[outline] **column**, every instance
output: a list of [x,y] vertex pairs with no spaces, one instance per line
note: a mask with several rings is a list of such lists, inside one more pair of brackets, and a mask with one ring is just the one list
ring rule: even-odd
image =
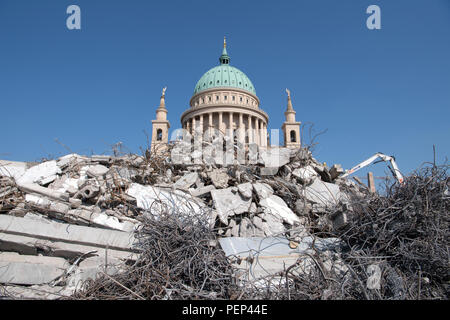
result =
[[243,120],[243,114],[241,113],[239,113],[239,130],[238,128],[239,136],[238,134],[239,140],[242,144],[243,143],[245,142],[244,137],[245,125],[244,127]]
[[268,141],[267,130],[267,123],[264,123],[263,129],[264,135],[264,146],[266,147],[268,146],[268,142],[267,139]]
[[229,136],[232,140],[233,138],[233,133],[234,129],[233,120],[233,112],[229,112]]
[[252,121],[252,117],[249,115],[248,116],[248,137],[249,143],[251,143],[254,141],[252,140],[253,134]]
[[221,131],[223,127],[222,123],[223,119],[223,112],[219,112],[219,119],[218,130]]
[[211,113],[213,112],[209,113],[209,137],[211,138],[213,135],[213,113]]
[[203,137],[204,126],[203,125],[203,114],[201,114],[199,118],[201,119],[199,119],[200,125],[199,125],[200,127],[200,131]]
[[258,126],[259,144],[261,147],[262,143],[262,120],[259,119],[258,122]]

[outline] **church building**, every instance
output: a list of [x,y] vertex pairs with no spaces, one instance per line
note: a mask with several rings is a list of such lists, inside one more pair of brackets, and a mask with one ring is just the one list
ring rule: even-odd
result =
[[[253,84],[246,74],[237,68],[230,65],[230,57],[227,52],[225,38],[222,54],[219,58],[219,64],[206,72],[200,79],[195,86],[193,95],[190,100],[190,108],[183,112],[180,119],[182,128],[188,131],[191,135],[200,134],[203,139],[211,139],[219,135],[227,136],[240,142],[245,145],[256,144],[261,149],[270,148],[268,132],[269,115],[260,108],[260,102]],[[156,151],[165,149],[169,141],[168,135],[170,126],[167,116],[167,110],[165,104],[165,87],[162,93],[159,106],[156,111],[156,120],[152,121],[152,136],[151,149]],[[282,126],[284,138],[284,146],[290,148],[300,148],[301,144],[300,135],[300,122],[296,121],[289,90],[286,89],[288,96],[285,114],[286,119]]]

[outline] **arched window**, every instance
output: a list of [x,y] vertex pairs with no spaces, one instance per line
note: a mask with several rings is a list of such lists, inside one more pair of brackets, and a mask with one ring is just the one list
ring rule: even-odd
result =
[[296,134],[295,130],[291,130],[290,133],[290,142],[296,142]]
[[162,141],[162,129],[157,129],[157,141]]

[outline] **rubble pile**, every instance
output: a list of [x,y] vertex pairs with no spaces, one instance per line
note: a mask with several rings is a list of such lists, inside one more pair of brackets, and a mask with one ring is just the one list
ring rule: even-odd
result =
[[[306,147],[295,151],[284,148],[257,150],[249,164],[235,163],[224,165],[228,152],[222,158],[211,153],[210,158],[186,151],[186,146],[181,142],[169,147],[166,154],[145,152],[144,156],[134,155],[113,156],[95,155],[90,157],[73,154],[40,163],[0,161],[0,271],[0,295],[12,298],[129,299],[352,299],[411,298],[409,294],[395,295],[391,285],[404,275],[396,269],[399,264],[391,264],[389,256],[399,254],[382,246],[387,243],[392,246],[390,227],[397,228],[399,224],[394,223],[397,212],[412,212],[404,207],[398,208],[388,199],[398,199],[401,188],[386,197],[370,193],[366,187],[339,177],[345,171],[337,164],[330,167],[317,161]],[[432,284],[448,281],[448,266],[441,266],[435,270],[447,273],[447,278],[427,277]],[[411,191],[401,205],[408,206],[416,200],[417,192]],[[448,194],[440,208],[448,222]],[[440,287],[432,292],[440,298],[449,293]],[[445,240],[448,228],[434,234]],[[440,262],[445,256],[440,241],[438,245]],[[438,199],[444,188],[430,190]],[[434,266],[419,272],[432,272]],[[385,236],[383,241],[378,240],[377,234]],[[401,251],[403,242],[394,247]],[[438,184],[443,185],[444,172]],[[423,213],[415,211],[415,219]],[[239,147],[230,150],[239,153]]]

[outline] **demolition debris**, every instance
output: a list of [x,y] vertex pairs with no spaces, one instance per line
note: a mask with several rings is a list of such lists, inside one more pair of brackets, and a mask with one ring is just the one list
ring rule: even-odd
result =
[[404,178],[404,183],[388,185],[383,196],[342,176],[345,172],[338,163],[330,168],[314,159],[310,151],[304,148],[295,151],[283,148],[271,153],[260,151],[254,165],[235,164],[224,166],[213,157],[209,161],[184,164],[173,162],[169,153],[184,146],[171,145],[165,154],[108,156],[96,155],[90,157],[72,154],[38,164],[7,161],[0,161],[0,296],[11,299],[315,299],[448,299],[450,274],[448,266],[449,194],[448,166],[431,164]]

